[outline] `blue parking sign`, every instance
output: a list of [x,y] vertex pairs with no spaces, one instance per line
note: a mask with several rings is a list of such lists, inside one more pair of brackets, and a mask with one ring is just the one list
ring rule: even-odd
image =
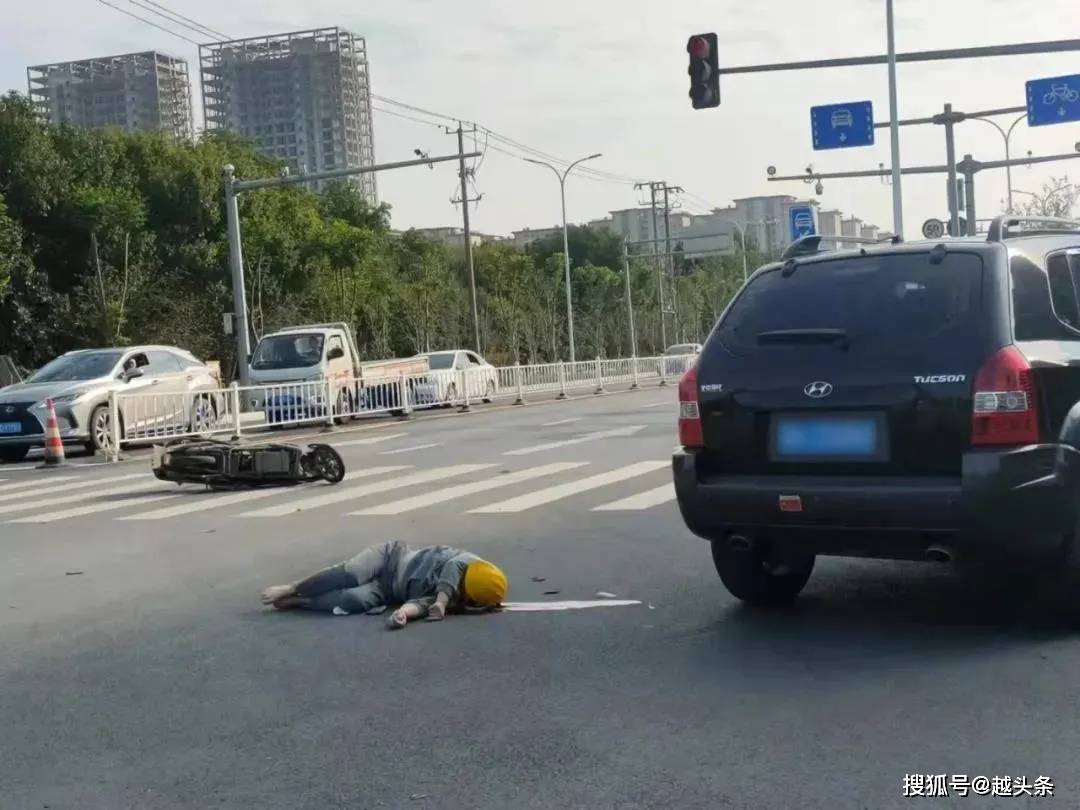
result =
[[820,150],[866,146],[874,144],[874,129],[872,101],[860,101],[840,104],[811,107],[811,118],[813,149]]
[[789,219],[791,240],[794,241],[803,237],[816,234],[816,228],[812,206],[793,206],[789,211]]
[[1031,80],[1026,83],[1028,126],[1041,126],[1076,121],[1080,120],[1080,74]]

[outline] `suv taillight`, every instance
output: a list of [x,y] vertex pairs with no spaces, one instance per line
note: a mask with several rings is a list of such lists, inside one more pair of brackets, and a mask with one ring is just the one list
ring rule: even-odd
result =
[[687,448],[699,448],[704,445],[703,436],[703,431],[697,394],[697,373],[696,366],[692,366],[681,378],[678,386],[679,406],[678,432],[681,445]]
[[1024,445],[1040,441],[1036,395],[1032,370],[1027,360],[1015,346],[1009,346],[1001,349],[987,359],[976,375],[973,402],[972,445]]

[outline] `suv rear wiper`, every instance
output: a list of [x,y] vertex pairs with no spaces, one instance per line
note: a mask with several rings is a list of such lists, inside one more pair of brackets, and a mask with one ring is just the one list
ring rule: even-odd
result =
[[804,344],[819,344],[838,343],[845,351],[849,346],[848,336],[846,330],[831,328],[809,328],[805,329],[792,329],[767,331],[758,333],[756,341],[760,344],[779,344],[783,343]]

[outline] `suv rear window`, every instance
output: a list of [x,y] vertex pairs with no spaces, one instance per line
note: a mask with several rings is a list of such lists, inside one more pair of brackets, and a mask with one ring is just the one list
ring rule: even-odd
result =
[[983,264],[979,255],[949,252],[939,264],[931,264],[928,253],[881,254],[802,263],[786,278],[780,268],[761,274],[741,292],[717,330],[717,338],[733,354],[789,348],[785,339],[762,341],[761,334],[800,330],[834,336],[854,352],[907,352],[941,340],[969,342],[979,334]]

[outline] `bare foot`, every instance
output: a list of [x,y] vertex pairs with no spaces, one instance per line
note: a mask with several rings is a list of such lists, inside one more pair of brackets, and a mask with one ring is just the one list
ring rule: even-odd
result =
[[294,591],[293,586],[289,585],[278,585],[269,587],[262,592],[261,597],[262,603],[268,605],[286,597],[292,596]]

